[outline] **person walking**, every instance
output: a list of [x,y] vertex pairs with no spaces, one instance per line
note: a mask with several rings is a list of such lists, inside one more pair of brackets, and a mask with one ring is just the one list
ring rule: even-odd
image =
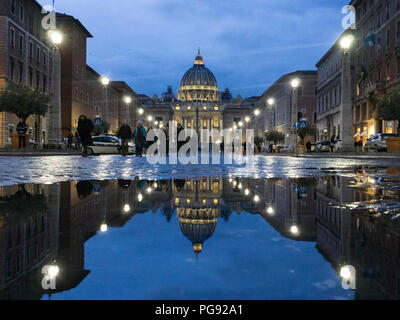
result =
[[81,143],[80,140],[79,132],[77,131],[76,130],[74,138],[75,142],[75,150],[79,150],[80,148]]
[[17,126],[16,129],[17,132],[19,137],[19,148],[25,148],[26,146],[26,135],[28,130],[28,126],[23,118],[21,118],[20,121]]
[[128,144],[129,142],[132,138],[132,132],[131,128],[126,121],[121,126],[117,134],[118,138],[122,139],[121,140],[121,153],[124,157],[125,156],[129,153],[129,148]]
[[330,143],[330,146],[331,152],[334,152],[334,148],[336,143],[335,136],[336,135],[332,135]]
[[310,141],[309,140],[306,144],[307,153],[310,153],[311,151],[311,149],[312,145]]
[[67,136],[67,148],[71,150],[72,148],[73,138],[74,138],[72,133],[70,131],[69,134]]
[[143,148],[145,144],[146,140],[146,130],[143,126],[141,121],[139,121],[138,120],[137,125],[134,131],[134,136],[136,147],[136,156],[141,157],[143,156]]
[[79,117],[77,130],[79,134],[83,149],[82,155],[87,157],[87,148],[92,142],[92,132],[94,128],[93,122],[85,116],[83,114]]

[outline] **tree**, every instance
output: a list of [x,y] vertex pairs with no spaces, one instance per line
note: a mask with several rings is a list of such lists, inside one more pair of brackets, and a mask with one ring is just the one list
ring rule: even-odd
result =
[[10,81],[7,88],[4,92],[0,97],[0,112],[6,112],[15,114],[19,118],[23,119],[24,121],[31,115],[36,115],[43,116],[47,113],[49,106],[50,98],[49,96],[38,91],[17,83]]
[[272,130],[274,131],[268,131],[265,135],[265,137],[267,141],[273,141],[276,146],[277,142],[281,142],[284,141],[284,134],[278,131]]
[[378,108],[378,117],[386,121],[398,121],[398,131],[396,132],[400,133],[400,91],[398,90],[393,90],[391,95],[386,95],[388,94],[383,95],[378,103],[377,110]]
[[306,136],[311,136],[315,138],[317,136],[318,130],[317,128],[309,126],[306,127],[298,129],[298,135],[301,139],[301,144],[304,144],[304,140]]
[[257,136],[254,138],[254,142],[257,147],[260,147],[262,144],[264,140],[262,137]]

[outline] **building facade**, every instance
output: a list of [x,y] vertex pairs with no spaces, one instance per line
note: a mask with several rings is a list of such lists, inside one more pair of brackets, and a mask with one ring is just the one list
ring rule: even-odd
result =
[[316,65],[318,69],[317,75],[318,79],[317,100],[317,114],[318,140],[330,140],[333,135],[337,140],[341,140],[341,133],[342,125],[341,121],[342,99],[342,90],[341,86],[342,76],[342,59],[343,53],[337,41],[320,60]]
[[[49,92],[51,78],[52,58],[53,53],[48,40],[47,35],[41,27],[42,15],[41,11],[42,7],[35,1],[10,0],[0,2],[0,92],[6,89],[8,81],[13,81],[30,87],[48,94]],[[11,143],[11,135],[16,132],[15,130],[18,120],[15,115],[6,113],[0,113],[0,147],[3,147]],[[37,143],[46,143],[47,137],[47,128],[46,117],[32,116],[26,120],[29,127],[28,132]]]
[[[353,65],[354,69],[353,88],[353,110],[354,136],[357,141],[361,140],[364,143],[369,138],[377,133],[397,133],[397,121],[384,121],[380,119],[377,110],[377,104],[384,93],[391,93],[392,89],[400,87],[400,2],[396,0],[377,0],[373,1],[359,0],[354,0],[350,2],[356,9],[357,17],[355,35],[355,46],[353,50]],[[367,71],[366,77],[359,85],[359,91],[357,88],[363,70]]]
[[[292,89],[290,83],[292,79],[297,78],[300,80],[300,85],[297,89],[298,101],[298,112],[301,113],[301,118],[305,119],[310,126],[316,126],[316,103],[317,99],[316,95],[317,87],[317,71],[306,70],[304,71],[298,71],[284,75],[264,92],[258,101],[257,105],[258,115],[255,115],[252,121],[256,128],[262,127],[261,131],[265,132],[271,130],[277,130],[285,135],[285,144],[290,144],[291,135],[290,130],[293,125],[291,117],[292,99]],[[268,99],[273,99],[274,103],[271,107],[268,103]]]

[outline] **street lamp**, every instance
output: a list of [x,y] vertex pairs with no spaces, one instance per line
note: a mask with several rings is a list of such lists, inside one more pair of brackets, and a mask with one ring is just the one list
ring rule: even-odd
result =
[[297,226],[296,225],[292,225],[290,229],[290,231],[293,235],[297,235],[299,232],[299,230]]
[[129,204],[125,204],[123,208],[124,213],[126,213],[130,212],[131,208]]
[[[61,58],[60,47],[62,43],[63,37],[59,31],[55,30],[51,30],[47,33],[50,39],[53,46],[52,60],[51,77],[52,78],[50,90],[51,104],[51,108],[49,108],[47,120],[48,133],[47,136],[47,145],[58,146],[61,140],[62,133],[61,114]],[[35,132],[36,138],[40,139],[38,132]]]
[[340,116],[341,126],[341,131],[339,139],[342,141],[342,151],[353,151],[353,124],[351,115],[352,113],[352,94],[351,90],[352,86],[351,79],[351,63],[350,59],[351,57],[350,53],[354,38],[351,34],[347,34],[342,37],[340,41],[340,46],[343,51],[343,62],[341,80],[341,88],[342,92],[341,99],[341,112]]
[[[298,98],[297,93],[297,89],[300,84],[300,80],[297,78],[295,78],[291,80],[290,84],[292,88],[292,93],[291,118],[291,122],[290,127],[294,126],[294,124],[297,120],[298,114],[297,108]],[[297,133],[294,129],[292,135],[292,144],[293,152],[294,150],[296,157],[298,154],[298,137]]]
[[129,122],[130,107],[131,101],[132,103],[132,98],[129,96],[125,96],[124,99],[124,101],[126,105],[125,116],[126,121]]
[[276,103],[275,99],[271,97],[271,98],[268,99],[267,102],[269,106],[270,114],[270,123],[269,130],[272,130],[275,125],[275,111],[274,104]]
[[144,111],[141,107],[139,110],[138,108],[138,111],[139,115],[143,115]]
[[247,123],[251,122],[250,121],[250,117],[249,116],[245,117],[246,124]]
[[260,114],[260,109],[259,111],[258,109],[254,111],[255,116],[259,116]]
[[63,39],[63,36],[59,31],[55,30],[50,30],[49,32],[49,36],[53,45],[53,46],[58,48],[61,44]]
[[105,97],[105,107],[104,114],[103,116],[105,120],[108,120],[108,86],[110,82],[110,79],[106,76],[102,76],[100,79],[101,84],[103,85]]
[[341,47],[345,52],[350,50],[351,47],[354,40],[354,37],[351,35],[345,35],[347,36],[343,36],[340,41],[340,45]]

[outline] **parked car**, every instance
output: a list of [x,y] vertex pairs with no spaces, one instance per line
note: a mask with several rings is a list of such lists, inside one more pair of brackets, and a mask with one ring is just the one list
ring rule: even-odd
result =
[[278,152],[281,153],[288,153],[292,151],[292,146],[290,145],[280,145],[276,148],[278,148]]
[[382,151],[387,151],[387,147],[385,138],[396,137],[396,135],[394,134],[384,134],[380,133],[375,135],[366,141],[364,149],[368,151],[369,149],[373,149],[379,152]]
[[[88,154],[90,155],[109,154],[116,154],[120,153],[121,140],[118,137],[110,135],[105,135],[103,136],[97,136],[93,137],[93,145],[88,147]],[[130,142],[128,144],[128,154],[134,154],[135,152],[135,147],[134,143]]]
[[328,141],[318,141],[316,144],[316,152],[330,152],[331,148],[330,150],[330,142]]

